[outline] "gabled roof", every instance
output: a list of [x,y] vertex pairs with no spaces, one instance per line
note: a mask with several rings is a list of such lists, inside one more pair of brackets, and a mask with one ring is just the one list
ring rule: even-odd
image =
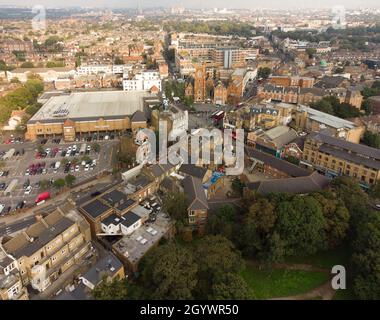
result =
[[184,173],[184,174],[192,176],[198,178],[202,180],[207,172],[207,169],[206,169],[202,167],[195,166],[194,164],[182,164],[180,168],[179,169],[179,173]]
[[333,147],[337,147],[355,154],[365,156],[373,159],[380,160],[380,149],[370,147],[365,145],[354,143],[318,132],[312,132],[306,137],[311,139],[316,140],[325,144]]
[[185,194],[187,198],[188,211],[189,210],[207,210],[209,209],[207,201],[205,192],[203,188],[201,180],[197,178],[191,176],[187,176],[183,181],[183,185]]
[[311,172],[306,169],[304,169],[287,161],[277,158],[267,153],[254,149],[250,148],[246,148],[247,155],[265,164],[292,177],[308,176]]
[[330,181],[330,179],[314,171],[311,175],[303,177],[298,177],[282,179],[274,179],[249,183],[247,185],[247,189],[254,190],[262,194],[277,193],[295,193],[304,194],[319,190],[327,187]]

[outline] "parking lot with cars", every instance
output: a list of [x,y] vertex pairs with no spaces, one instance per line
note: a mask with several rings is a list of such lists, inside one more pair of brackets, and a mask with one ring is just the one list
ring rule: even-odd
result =
[[42,193],[47,191],[52,194],[57,191],[53,183],[58,179],[63,179],[69,174],[75,176],[75,183],[80,183],[105,170],[110,171],[113,167],[112,159],[115,152],[115,148],[118,143],[117,137],[109,135],[96,135],[86,136],[79,138],[74,142],[68,143],[59,138],[49,139],[41,139],[36,142],[27,142],[12,140],[8,143],[2,143],[0,146],[0,157],[1,161],[0,176],[0,216],[4,216],[20,209],[34,206],[39,197]]

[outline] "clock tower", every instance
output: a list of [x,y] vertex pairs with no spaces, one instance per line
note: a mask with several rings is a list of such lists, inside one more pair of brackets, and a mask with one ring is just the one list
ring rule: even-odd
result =
[[194,102],[204,102],[205,100],[206,86],[206,70],[204,65],[200,65],[202,66],[196,66],[195,68],[194,83]]

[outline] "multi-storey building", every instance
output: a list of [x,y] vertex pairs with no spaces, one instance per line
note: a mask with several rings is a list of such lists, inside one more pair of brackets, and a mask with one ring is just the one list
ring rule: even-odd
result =
[[275,104],[263,104],[255,105],[250,107],[248,112],[244,112],[240,115],[243,120],[243,127],[249,130],[252,130],[257,127],[261,127],[265,129],[269,129],[275,127],[279,125],[286,125],[290,123],[292,119],[292,111],[294,107],[293,105],[282,103]]
[[272,76],[267,80],[271,83],[280,86],[288,87],[293,86],[304,88],[312,88],[314,84],[314,78],[307,77],[289,76]]
[[16,51],[22,52],[29,53],[33,52],[33,45],[32,41],[12,40],[7,40],[1,44],[2,50],[6,53],[11,54]]
[[124,78],[123,81],[123,90],[126,91],[151,91],[153,87],[155,87],[160,91],[161,91],[162,85],[160,74],[158,71],[150,70],[148,70],[134,75],[133,78]]
[[372,186],[380,180],[380,150],[363,145],[350,142],[334,137],[318,132],[314,132],[307,136],[304,146],[302,161],[301,163],[307,166],[311,166],[319,171],[331,176],[347,175],[358,180],[362,186],[367,187]]
[[36,74],[40,76],[44,82],[53,82],[57,80],[57,79],[74,77],[75,73],[75,69],[72,67],[57,67],[53,68],[18,68],[7,72],[7,76],[8,82],[15,78],[22,82],[26,82],[31,74]]
[[[1,253],[5,253],[0,261],[1,268],[8,280],[6,298],[14,299],[25,298],[27,293],[23,290],[29,283],[36,291],[43,292],[47,288],[63,274],[76,264],[80,264],[84,256],[88,253],[91,248],[91,236],[89,224],[80,216],[76,210],[72,209],[58,207],[55,211],[40,220],[2,245]],[[4,288],[4,283],[2,280],[2,285]]]
[[203,228],[207,220],[208,213],[208,209],[209,209],[206,196],[201,180],[192,176],[187,176],[183,181],[183,188],[185,193],[187,197],[187,203],[188,221],[190,225],[200,230]]
[[364,126],[357,125],[350,121],[336,117],[331,115],[303,105],[299,105],[294,111],[293,117],[295,126],[297,129],[306,131],[310,132],[314,132],[326,129],[334,136],[338,138],[341,138],[354,143],[359,143],[360,139],[363,134],[365,130]]

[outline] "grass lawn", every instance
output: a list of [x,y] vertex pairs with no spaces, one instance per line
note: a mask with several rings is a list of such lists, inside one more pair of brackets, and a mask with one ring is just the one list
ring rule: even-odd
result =
[[342,265],[347,268],[349,258],[351,254],[349,248],[345,247],[341,247],[336,249],[327,251],[320,252],[314,255],[302,257],[303,256],[296,257],[292,257],[286,258],[285,262],[289,263],[310,264],[316,267],[331,269],[332,266],[337,265]]
[[305,293],[325,283],[328,279],[328,274],[320,272],[315,272],[292,270],[264,269],[260,270],[255,266],[247,264],[246,268],[240,272],[241,275],[253,292],[253,295],[258,299],[264,299],[295,295]]

